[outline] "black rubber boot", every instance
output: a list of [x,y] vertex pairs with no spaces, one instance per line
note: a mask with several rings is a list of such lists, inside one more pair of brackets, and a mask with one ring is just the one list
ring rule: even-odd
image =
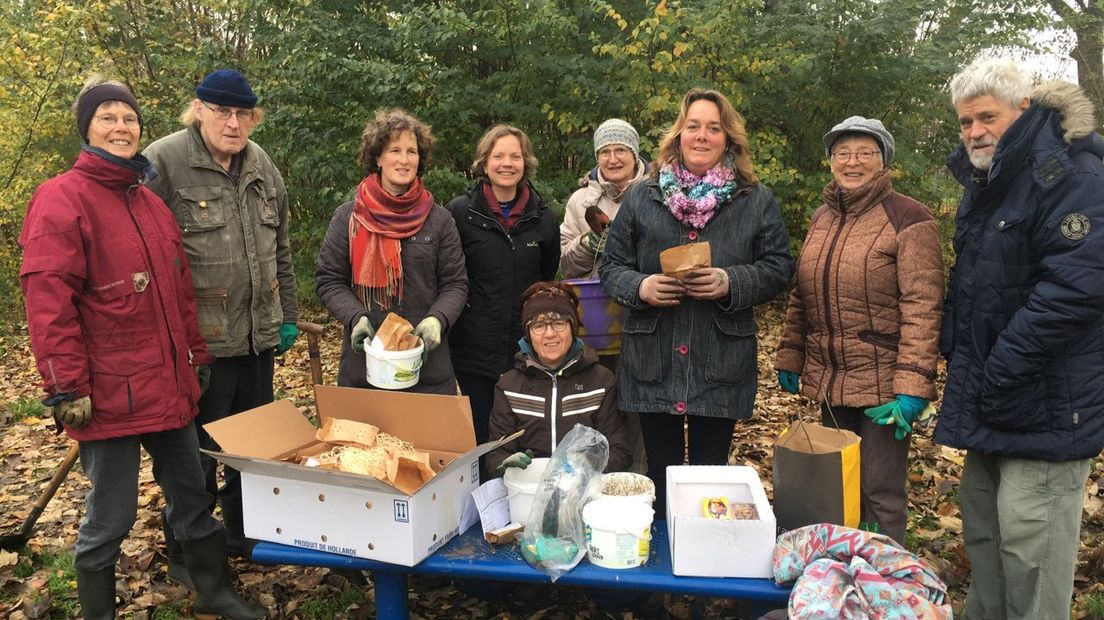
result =
[[186,565],[196,589],[196,599],[193,610],[197,618],[220,618],[232,620],[259,620],[266,617],[267,610],[240,597],[234,590],[230,581],[225,532],[221,530],[203,539],[191,541],[181,541]]
[[175,535],[165,521],[163,513],[163,531],[165,539],[165,547],[164,554],[166,558],[167,570],[167,579],[180,584],[192,592],[196,591],[195,586],[186,567],[182,548],[180,542],[175,539]]
[[76,568],[78,587],[78,597],[80,602],[82,615],[86,620],[115,620],[115,567],[111,566],[103,569],[93,571]]

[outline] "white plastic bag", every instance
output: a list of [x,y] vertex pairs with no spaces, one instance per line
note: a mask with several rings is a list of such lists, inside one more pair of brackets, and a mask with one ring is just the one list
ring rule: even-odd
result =
[[588,500],[599,496],[602,488],[602,475],[608,460],[608,440],[597,430],[578,424],[567,433],[554,452],[537,489],[521,540],[521,553],[528,563],[548,575],[553,582],[580,562],[586,552],[584,523],[581,510]]

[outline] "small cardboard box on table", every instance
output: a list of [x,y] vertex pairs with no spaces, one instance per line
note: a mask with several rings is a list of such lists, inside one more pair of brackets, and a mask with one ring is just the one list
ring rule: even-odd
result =
[[[773,577],[772,560],[776,537],[776,521],[756,469],[744,466],[668,466],[667,471],[667,521],[673,574],[682,576],[768,578]],[[756,520],[720,520],[702,516],[702,498],[723,496],[731,503],[753,503],[759,516]]]
[[316,405],[320,418],[332,417],[373,424],[382,431],[410,442],[420,451],[428,452],[435,476],[410,494],[372,476],[301,466],[292,461],[298,455],[316,455],[327,447],[315,439],[315,429],[290,401],[281,400],[203,426],[220,445],[223,452],[208,452],[218,460],[241,471],[245,535],[256,539],[413,567],[458,534],[462,511],[471,491],[479,486],[479,457],[497,446],[497,441],[476,447],[470,405],[466,396],[431,395],[315,385]]

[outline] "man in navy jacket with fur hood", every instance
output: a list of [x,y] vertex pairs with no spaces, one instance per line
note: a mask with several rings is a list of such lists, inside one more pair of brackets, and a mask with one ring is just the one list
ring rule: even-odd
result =
[[1091,461],[1104,446],[1104,141],[1094,131],[1093,106],[1077,86],[1053,81],[1032,88],[1030,74],[1011,60],[978,60],[958,74],[950,85],[964,143],[951,155],[947,165],[965,189],[957,214],[954,244],[957,258],[949,281],[940,346],[948,361],[947,381],[935,441],[967,450],[959,494],[966,548],[973,570],[964,613],[971,618],[1069,618],[1083,498]]

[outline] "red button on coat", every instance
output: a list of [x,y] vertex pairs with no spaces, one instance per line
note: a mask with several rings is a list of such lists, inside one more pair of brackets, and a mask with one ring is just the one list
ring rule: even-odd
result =
[[697,240],[698,236],[698,235],[697,231],[690,231],[688,234],[688,238],[692,241],[693,241]]
[[684,402],[680,401],[675,404],[675,410],[680,413],[684,412],[686,410],[686,406]]
[[687,355],[689,350],[688,346],[685,344],[683,344],[678,347],[678,352],[683,355]]

